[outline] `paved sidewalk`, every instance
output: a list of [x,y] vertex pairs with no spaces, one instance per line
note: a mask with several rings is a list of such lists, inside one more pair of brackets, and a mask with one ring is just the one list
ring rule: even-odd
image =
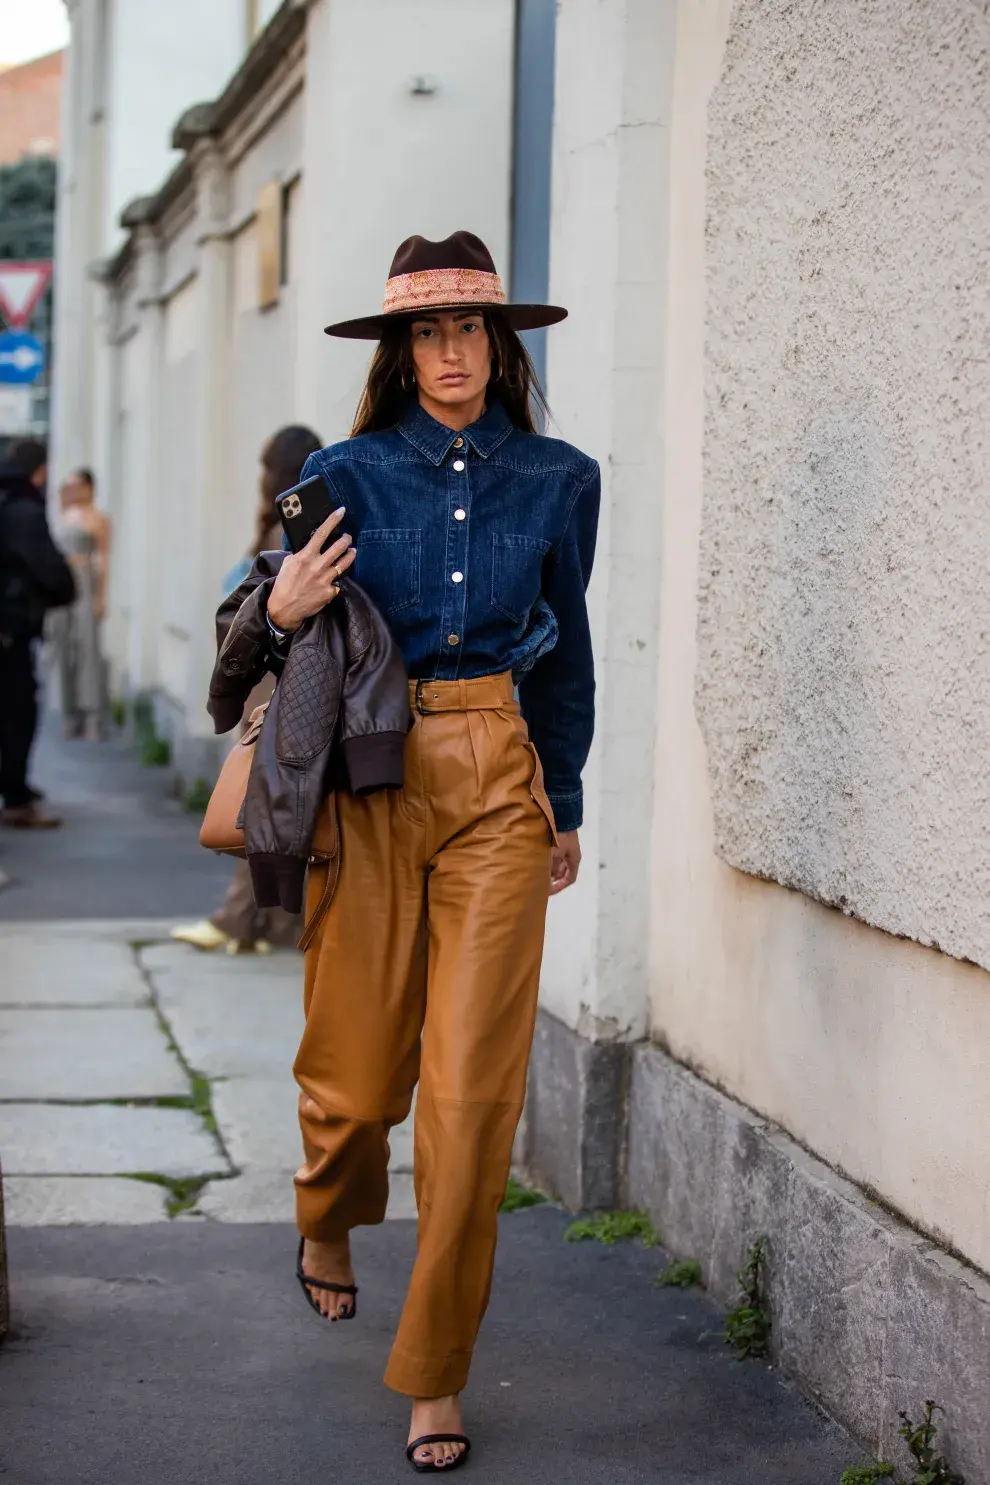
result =
[[0,869],[13,879],[0,893],[0,921],[79,919],[200,917],[214,910],[221,900],[230,876],[230,863],[198,847],[198,822],[171,795],[168,769],[143,767],[121,737],[105,744],[60,740],[58,716],[47,716],[33,762],[32,779],[47,795],[46,807],[65,819],[59,830],[26,832],[0,828]]
[[[206,1223],[96,1230],[14,1231],[11,1246],[16,1334],[0,1352],[0,1478],[21,1485],[309,1485],[387,1485],[414,1478],[402,1456],[407,1418],[404,1400],[384,1390],[381,1379],[414,1251],[414,1223],[398,1221],[356,1233],[355,1254],[361,1291],[356,1321],[330,1327],[307,1308],[292,1278],[293,1246],[291,1229]],[[843,1466],[859,1457],[851,1442],[758,1363],[737,1363],[714,1335],[721,1318],[703,1296],[654,1288],[657,1250],[565,1243],[566,1216],[543,1208],[504,1217],[495,1285],[464,1407],[476,1451],[458,1480],[527,1485],[837,1485]]]
[[[292,1062],[301,1029],[301,957],[292,950],[259,957],[207,954],[167,940],[168,925],[150,921],[0,926],[0,1138],[9,1225],[144,1223],[169,1219],[283,1223],[293,1221],[292,1174],[300,1159]],[[393,1131],[391,1215],[413,1215],[411,1129]]]
[[[391,1221],[354,1235],[361,1298],[355,1323],[330,1327],[307,1308],[293,1278],[292,1173],[300,1157],[291,1064],[300,1028],[300,957],[291,950],[264,958],[205,955],[167,939],[171,920],[208,911],[223,890],[230,867],[199,850],[194,821],[167,799],[162,774],[140,768],[120,745],[63,745],[48,733],[38,774],[68,818],[63,832],[0,836],[0,863],[23,884],[0,891],[0,1131],[9,1231],[12,1331],[0,1353],[0,1480],[25,1485],[328,1485],[412,1479],[403,1457],[406,1406],[380,1383],[415,1249],[409,1127],[394,1132]],[[722,1317],[703,1295],[655,1288],[660,1251],[565,1243],[566,1213],[547,1207],[504,1217],[493,1297],[465,1405],[476,1449],[461,1479],[566,1485],[833,1485],[859,1450],[761,1364],[734,1362],[716,1336]]]

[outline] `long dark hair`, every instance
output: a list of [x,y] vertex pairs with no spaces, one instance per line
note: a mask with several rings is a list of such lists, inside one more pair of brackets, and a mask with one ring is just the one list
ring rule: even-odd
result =
[[251,555],[256,556],[263,550],[267,534],[278,519],[274,503],[276,496],[299,481],[302,469],[309,455],[322,447],[322,441],[315,432],[303,425],[288,425],[274,433],[263,448],[261,456],[262,468],[261,497]]
[[[411,399],[416,395],[411,344],[412,319],[405,318],[384,326],[384,332],[373,357],[355,416],[351,436],[393,428],[400,422]],[[489,398],[498,397],[515,427],[529,434],[542,431],[534,421],[534,408],[544,426],[549,417],[547,404],[529,353],[520,338],[497,311],[485,310],[484,318],[493,358],[492,374],[488,384]]]

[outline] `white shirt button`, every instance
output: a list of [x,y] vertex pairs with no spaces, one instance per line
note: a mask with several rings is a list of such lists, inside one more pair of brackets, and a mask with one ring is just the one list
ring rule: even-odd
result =
[[453,469],[457,472],[462,472],[465,468],[465,463],[463,459],[458,459],[453,462]]
[[464,509],[459,508],[454,511],[454,516],[457,521],[463,521],[466,517],[466,513]]
[[463,581],[463,573],[459,571],[454,571],[451,575],[451,579],[456,585]]

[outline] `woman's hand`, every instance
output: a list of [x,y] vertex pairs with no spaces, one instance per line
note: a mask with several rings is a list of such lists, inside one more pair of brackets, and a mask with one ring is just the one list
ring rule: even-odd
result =
[[578,875],[581,859],[578,830],[561,833],[558,838],[558,844],[552,848],[551,855],[550,883],[549,896],[557,895],[575,882]]
[[268,603],[268,613],[272,623],[280,630],[291,634],[308,618],[317,613],[339,593],[338,580],[352,564],[356,554],[349,534],[341,535],[324,554],[321,549],[334,529],[340,524],[345,512],[342,506],[328,517],[300,552],[286,557],[275,580]]

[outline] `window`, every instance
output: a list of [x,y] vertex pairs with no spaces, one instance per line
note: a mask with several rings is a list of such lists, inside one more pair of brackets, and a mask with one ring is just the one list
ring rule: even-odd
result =
[[280,285],[283,281],[281,264],[283,240],[282,212],[284,191],[281,182],[272,179],[263,186],[258,197],[256,210],[258,253],[258,308],[262,310],[272,307],[278,303]]

